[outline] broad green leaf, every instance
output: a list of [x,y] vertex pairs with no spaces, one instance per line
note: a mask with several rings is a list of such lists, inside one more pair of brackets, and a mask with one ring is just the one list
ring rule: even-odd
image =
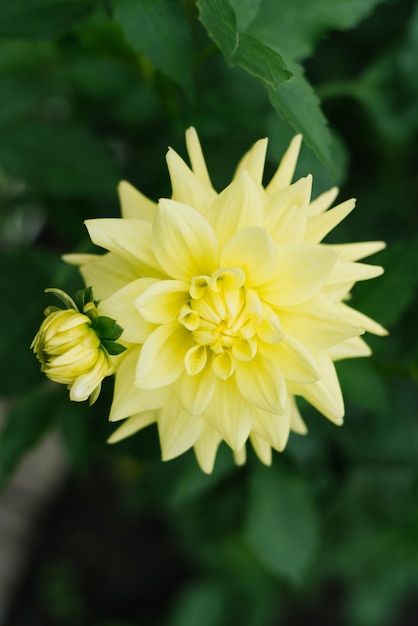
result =
[[[318,99],[309,83],[305,79],[301,70],[296,64],[286,65],[281,56],[276,56],[272,49],[264,45],[264,43],[246,34],[239,34],[236,29],[234,13],[227,0],[199,0],[200,18],[210,36],[222,51],[227,61],[232,65],[238,65],[264,82],[272,105],[281,118],[291,125],[295,132],[303,134],[305,142],[332,173],[333,168],[330,152],[330,136],[325,119],[321,111]],[[293,75],[295,80],[289,81]]]
[[313,89],[304,76],[301,68],[296,65],[291,65],[294,76],[294,81],[281,85],[278,90],[268,89],[268,93],[272,106],[282,119],[289,123],[296,133],[301,133],[306,144],[313,150],[316,155],[324,164],[333,176],[334,170],[330,149],[331,138],[326,120],[321,110],[318,98]]
[[4,426],[0,432],[0,476],[7,479],[27,452],[34,447],[50,426],[53,420],[58,397],[56,391],[47,383],[28,392],[18,401],[7,415]]
[[403,313],[411,304],[417,292],[418,284],[418,237],[413,237],[408,240],[392,244],[380,254],[376,261],[384,267],[386,273],[371,285],[363,283],[356,286],[355,297],[355,304],[360,310],[373,318],[377,319],[380,323],[389,327],[398,321]]
[[211,38],[223,53],[227,61],[231,66],[238,65],[261,80],[267,85],[275,89],[284,82],[291,80],[292,74],[287,68],[282,56],[255,38],[238,32],[235,25],[235,18],[233,10],[227,0],[198,0],[199,13],[199,18]]
[[224,623],[225,609],[225,588],[219,584],[204,583],[199,585],[190,586],[180,595],[168,620],[167,626],[217,626]]
[[295,583],[303,580],[311,563],[316,546],[317,536],[316,517],[310,495],[303,481],[297,476],[278,466],[267,468],[258,466],[251,478],[245,531],[245,535],[249,544],[260,561],[271,570]]
[[71,29],[74,24],[96,8],[96,2],[92,0],[0,0],[0,37],[17,38],[38,38],[59,36]]
[[190,35],[187,16],[180,3],[175,0],[113,0],[114,18],[120,25],[128,42],[134,50],[149,58],[160,71],[182,86],[187,92],[191,93],[191,48]]
[[250,24],[255,18],[259,10],[261,5],[263,4],[263,0],[229,0],[235,14],[237,30],[240,32],[245,32]]
[[331,30],[345,30],[353,27],[370,13],[382,0],[294,0],[290,2],[286,0],[262,0],[252,23],[248,25],[247,33],[257,38],[266,45],[293,60],[301,60],[311,54],[317,41],[326,33]]
[[0,167],[9,173],[24,179],[48,192],[69,195],[109,195],[113,193],[118,181],[118,173],[109,151],[103,142],[84,128],[72,126],[61,126],[34,122],[30,122],[14,128],[3,128],[0,133]]

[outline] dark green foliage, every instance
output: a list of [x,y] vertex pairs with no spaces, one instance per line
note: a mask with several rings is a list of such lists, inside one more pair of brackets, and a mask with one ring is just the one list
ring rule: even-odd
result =
[[[167,564],[171,594],[144,609],[125,602],[106,605],[106,594],[99,595],[102,605],[113,607],[110,615],[92,615],[81,590],[77,566],[62,558],[44,565],[40,592],[55,626],[77,623],[93,626],[256,626],[299,625],[293,607],[305,606],[309,620],[319,624],[325,612],[308,613],[317,598],[325,598],[330,580],[342,590],[332,622],[336,626],[398,626],[402,602],[418,593],[418,337],[417,326],[418,254],[417,185],[418,139],[418,4],[412,0],[59,0],[0,0],[0,288],[1,292],[0,393],[11,408],[0,428],[0,472],[5,483],[25,456],[52,427],[59,432],[72,463],[87,475],[99,459],[117,484],[99,519],[122,507],[130,520],[150,512],[167,530],[189,575],[176,578],[178,561],[171,562],[164,543],[154,542],[152,556],[141,549],[134,559]],[[43,289],[56,286],[73,295],[83,284],[75,269],[59,261],[61,253],[93,251],[82,222],[89,218],[119,216],[116,185],[124,177],[154,200],[171,195],[163,156],[169,144],[184,156],[184,130],[193,123],[199,132],[214,185],[219,189],[229,182],[239,157],[260,137],[270,137],[265,177],[270,176],[295,131],[305,135],[297,176],[314,173],[314,196],[338,183],[342,200],[355,195],[358,208],[332,233],[332,241],[387,240],[388,247],[369,262],[384,265],[385,275],[354,287],[352,305],[389,328],[388,338],[365,337],[374,351],[371,359],[343,361],[337,365],[346,403],[346,424],[339,429],[307,406],[301,407],[309,428],[307,437],[292,435],[284,453],[274,455],[272,468],[264,468],[251,455],[245,468],[236,468],[226,447],[222,445],[211,477],[198,470],[192,451],[165,465],[159,460],[158,435],[154,426],[113,447],[105,442],[117,425],[107,423],[113,382],[108,378],[96,404],[70,403],[65,388],[45,382],[29,346],[52,299]],[[119,354],[121,327],[100,315],[93,322],[110,354]],[[81,311],[94,296],[85,290],[76,300]],[[116,558],[118,577],[124,573],[124,563]]]

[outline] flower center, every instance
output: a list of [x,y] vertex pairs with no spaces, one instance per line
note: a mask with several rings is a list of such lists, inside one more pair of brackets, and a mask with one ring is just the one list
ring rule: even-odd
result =
[[189,291],[190,299],[182,308],[178,317],[179,322],[192,333],[195,344],[185,355],[185,370],[190,375],[195,375],[202,371],[210,358],[215,374],[225,380],[234,373],[237,361],[249,362],[256,356],[260,341],[277,344],[282,338],[279,320],[271,308],[260,299],[256,291],[245,286],[246,276],[242,269],[233,267],[219,269],[211,276],[198,276],[193,278]]

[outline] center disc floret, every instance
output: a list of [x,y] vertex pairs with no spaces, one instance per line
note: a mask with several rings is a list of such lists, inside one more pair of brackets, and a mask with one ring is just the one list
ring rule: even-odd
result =
[[225,380],[234,373],[237,361],[247,362],[252,360],[258,351],[258,339],[265,339],[270,343],[279,341],[282,337],[279,321],[270,308],[263,304],[255,291],[245,286],[246,277],[243,270],[234,267],[218,269],[212,276],[197,276],[192,279],[189,291],[190,298],[182,308],[178,317],[179,322],[192,333],[195,344],[185,355],[185,370],[190,375],[195,375],[202,371],[210,359],[216,375]]

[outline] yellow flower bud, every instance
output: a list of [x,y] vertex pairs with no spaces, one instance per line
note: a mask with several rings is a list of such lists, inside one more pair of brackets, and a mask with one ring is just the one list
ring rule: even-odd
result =
[[92,326],[91,318],[72,308],[64,310],[57,310],[47,315],[33,341],[31,347],[41,364],[41,371],[52,381],[67,385],[70,390],[70,399],[76,401],[83,401],[90,397],[91,404],[97,399],[103,378],[113,373],[113,365],[108,353],[101,345],[101,340]]

